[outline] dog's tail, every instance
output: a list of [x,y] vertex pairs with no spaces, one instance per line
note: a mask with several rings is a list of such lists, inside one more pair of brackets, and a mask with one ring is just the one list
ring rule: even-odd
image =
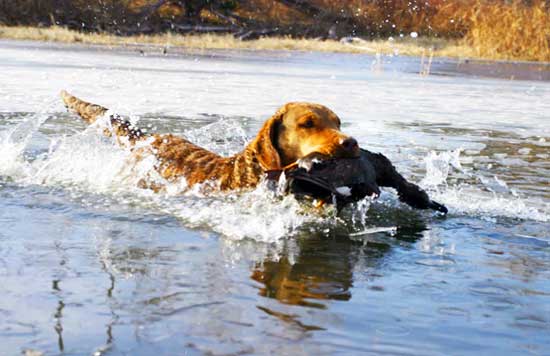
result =
[[97,118],[105,114],[108,110],[108,109],[99,105],[89,103],[82,100],[70,94],[66,91],[62,89],[60,95],[67,108],[75,112],[82,118],[87,122],[91,124],[91,123],[95,122]]
[[[59,93],[62,99],[68,109],[75,112],[83,119],[90,124],[95,122],[100,117],[107,113],[108,109],[102,106],[86,102],[70,94],[67,91],[63,90]],[[119,137],[127,137],[131,142],[145,138],[146,136],[140,129],[133,126],[130,122],[115,114],[110,115],[110,121],[114,134]],[[106,129],[105,134],[109,136],[112,134]]]

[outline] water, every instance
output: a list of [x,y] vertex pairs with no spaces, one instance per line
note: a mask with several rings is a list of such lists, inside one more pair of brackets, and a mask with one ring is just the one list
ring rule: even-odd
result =
[[[0,42],[0,339],[0,355],[13,355],[32,350],[49,355],[248,354],[481,354],[547,354],[550,343],[550,185],[550,85],[543,81],[512,81],[463,75],[447,63],[427,77],[418,75],[419,59],[337,54],[222,52],[158,55],[152,52],[114,51],[14,42]],[[288,101],[317,101],[330,107],[342,118],[344,131],[356,137],[363,147],[388,155],[403,174],[424,187],[451,210],[447,217],[405,207],[387,190],[377,202],[363,202],[336,218],[333,211],[318,212],[262,187],[246,194],[205,197],[194,191],[181,196],[177,185],[161,196],[136,188],[135,182],[150,170],[150,162],[135,167],[129,154],[66,112],[57,95],[61,88],[130,116],[152,131],[178,133],[224,155],[239,151],[277,107]]]

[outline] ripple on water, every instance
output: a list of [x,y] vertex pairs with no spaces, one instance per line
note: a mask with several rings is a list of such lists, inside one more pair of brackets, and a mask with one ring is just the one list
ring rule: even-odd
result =
[[422,295],[439,296],[444,295],[448,293],[447,289],[442,286],[437,285],[432,283],[417,283],[402,287],[401,290],[405,295]]
[[520,302],[511,297],[505,296],[503,297],[500,296],[496,297],[492,297],[484,304],[488,307],[494,311],[508,311],[517,309],[523,305]]
[[435,257],[420,259],[416,260],[415,263],[421,265],[433,267],[443,267],[450,266],[456,264],[456,262],[452,258],[444,256],[433,256]]
[[530,329],[550,329],[550,323],[548,319],[544,317],[539,315],[530,314],[528,315],[522,315],[515,318],[514,325],[518,327]]
[[438,308],[438,313],[443,314],[441,315],[458,316],[470,317],[470,312],[467,310],[457,307],[448,306],[446,307],[442,307]]
[[[387,71],[363,78],[365,56],[344,62],[330,54],[346,73],[346,79],[332,79],[329,87],[312,84],[312,75],[325,75],[333,69],[316,54],[313,63],[296,54],[268,63],[261,57],[245,61],[201,58],[201,63],[180,59],[122,56],[65,51],[68,59],[85,62],[96,69],[76,74],[73,66],[38,67],[58,63],[59,51],[37,56],[35,51],[0,48],[1,55],[17,66],[0,64],[0,74],[14,68],[22,75],[8,76],[0,89],[0,110],[46,110],[56,116],[41,126],[41,115],[12,115],[0,123],[0,175],[8,178],[0,189],[0,215],[17,217],[12,222],[0,220],[0,279],[6,292],[0,299],[0,333],[7,328],[24,335],[2,335],[2,354],[21,354],[20,346],[43,347],[47,353],[84,354],[163,354],[186,353],[367,354],[423,355],[543,352],[549,348],[546,283],[550,278],[549,252],[545,224],[550,218],[547,172],[548,145],[522,138],[526,134],[548,135],[548,102],[541,100],[550,93],[549,86],[537,83],[532,96],[525,96],[526,83],[476,79],[433,77],[418,79],[416,75]],[[248,119],[230,116],[198,115],[206,110],[228,115],[251,114],[255,131],[280,100],[318,99],[335,109],[348,124],[344,131],[357,137],[363,146],[384,152],[406,176],[417,182],[426,176],[432,197],[448,206],[451,213],[445,218],[431,218],[431,213],[404,209],[396,198],[374,203],[364,227],[363,215],[348,218],[335,234],[333,215],[325,225],[299,210],[294,201],[270,197],[262,189],[237,197],[149,195],[133,186],[152,164],[128,168],[129,155],[70,114],[53,113],[63,107],[52,88],[64,85],[77,89],[85,99],[138,112],[158,110],[149,120],[162,132],[178,133],[221,154],[238,152],[249,139]],[[368,233],[368,244],[342,236],[349,230],[367,232],[370,226],[397,226],[396,233]],[[502,256],[481,250],[487,240],[496,241]],[[26,239],[13,237],[11,225],[32,232]],[[409,125],[415,121],[442,122],[431,131],[427,124]],[[35,76],[39,72],[53,80],[45,87]],[[42,308],[13,308],[24,300]],[[8,278],[2,278],[2,257],[8,265]],[[283,299],[295,298],[304,306],[285,304]],[[29,321],[35,328],[14,325],[14,321]],[[539,238],[528,240],[519,240],[518,233]],[[399,128],[387,126],[393,119],[403,125]],[[270,78],[256,74],[261,65]],[[56,345],[65,337],[65,352]],[[295,85],[284,87],[290,74]],[[201,240],[199,231],[214,235]],[[161,72],[166,66],[179,71]],[[21,287],[21,281],[38,281]],[[452,254],[455,242],[461,251]],[[234,86],[243,90],[219,90]],[[31,121],[17,128],[22,119]],[[459,155],[458,148],[471,149]],[[32,67],[24,64],[32,56]],[[68,307],[61,312],[59,301]]]
[[408,328],[404,326],[396,325],[389,325],[387,326],[383,326],[379,328],[376,329],[376,332],[383,335],[392,336],[405,336],[410,334],[412,331]]
[[512,289],[507,287],[503,286],[490,282],[486,282],[484,283],[478,283],[469,288],[470,292],[475,295],[490,296],[497,296],[508,295],[512,294]]

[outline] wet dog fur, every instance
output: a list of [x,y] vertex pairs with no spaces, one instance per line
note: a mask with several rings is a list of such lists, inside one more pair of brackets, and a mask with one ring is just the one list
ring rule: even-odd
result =
[[[185,177],[188,187],[207,182],[213,182],[222,190],[234,190],[254,187],[271,171],[277,171],[313,153],[332,158],[347,157],[358,157],[360,153],[356,140],[340,132],[341,119],[328,108],[319,104],[300,102],[293,102],[280,107],[274,115],[267,120],[252,141],[238,154],[228,157],[224,157],[200,147],[183,138],[170,134],[146,134],[141,130],[132,126],[130,122],[117,115],[109,115],[112,130],[105,134],[113,133],[133,147],[137,141],[148,139],[152,142],[147,149],[157,157],[159,163],[154,167],[158,173],[170,183]],[[75,112],[83,119],[90,124],[108,113],[107,108],[84,101],[62,90],[61,96],[67,108]],[[138,157],[143,154],[142,146],[133,151]],[[150,186],[156,190],[163,189],[156,186]]]

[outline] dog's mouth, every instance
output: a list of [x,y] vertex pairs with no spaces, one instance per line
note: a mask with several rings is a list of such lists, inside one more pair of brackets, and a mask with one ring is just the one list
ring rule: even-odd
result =
[[359,158],[325,158],[317,153],[301,159],[294,164],[285,167],[284,171],[286,179],[284,190],[300,199],[309,199],[316,200],[319,205],[327,204],[335,204],[338,211],[348,204],[361,200],[368,196],[375,198],[379,196],[380,191],[375,182],[375,175],[373,167]]

